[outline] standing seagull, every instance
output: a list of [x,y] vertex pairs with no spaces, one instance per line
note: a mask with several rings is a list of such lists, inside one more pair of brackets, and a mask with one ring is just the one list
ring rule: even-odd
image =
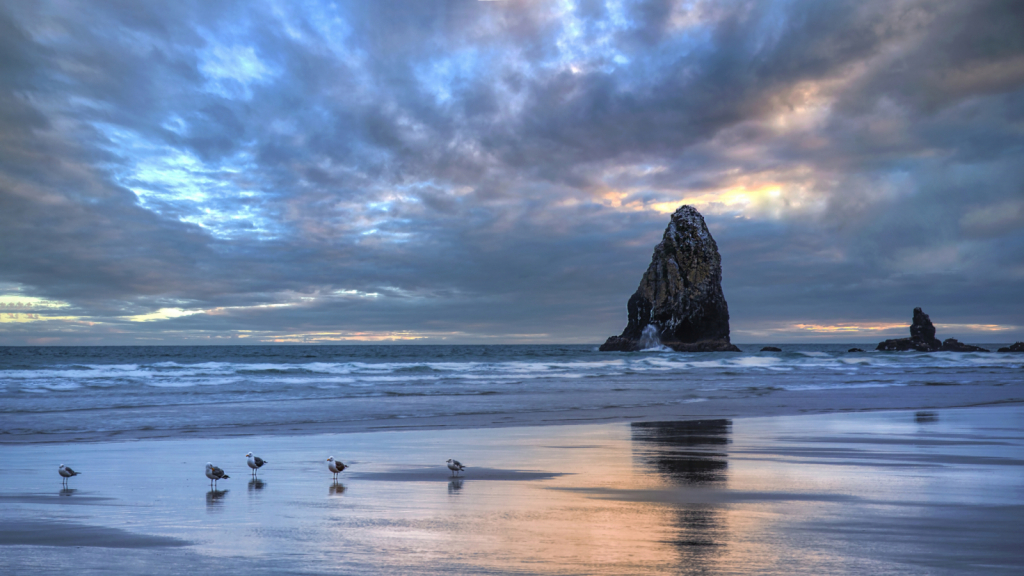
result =
[[215,488],[215,482],[221,479],[228,479],[229,477],[221,468],[214,466],[211,462],[206,464],[205,472],[206,476],[211,480],[211,488]]
[[61,464],[59,467],[58,472],[62,479],[62,483],[67,486],[67,479],[74,476],[81,474],[71,469],[71,468]]
[[454,476],[459,472],[463,471],[466,467],[458,461],[453,459],[448,459],[446,462],[448,467],[452,472]]
[[340,461],[335,461],[332,455],[327,460],[328,469],[334,474],[334,479],[336,483],[337,480],[337,475],[343,471],[347,466]]
[[252,469],[252,474],[255,478],[257,469],[261,467],[268,462],[257,456],[253,456],[252,451],[246,454],[248,466]]

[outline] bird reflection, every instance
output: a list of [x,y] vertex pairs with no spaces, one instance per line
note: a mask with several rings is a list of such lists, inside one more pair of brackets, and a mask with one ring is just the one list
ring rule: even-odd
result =
[[224,503],[222,501],[229,490],[212,490],[206,493],[206,501],[208,509],[219,507]]
[[248,484],[248,488],[250,492],[255,491],[261,490],[265,487],[266,483],[259,479],[252,479]]
[[329,494],[333,496],[341,495],[345,492],[346,488],[343,484],[335,482],[330,486],[329,490]]
[[448,486],[448,493],[451,495],[457,494],[462,489],[463,485],[463,481],[460,477],[449,481]]
[[[725,419],[671,422],[653,422],[633,423],[631,427],[635,460],[652,473],[664,477],[668,482],[682,487],[695,486],[706,488],[724,487],[727,479],[728,465],[726,446],[730,443],[731,421]],[[674,524],[678,532],[671,541],[680,554],[680,561],[693,573],[713,571],[715,559],[728,537],[723,510],[719,506],[693,504],[677,506]]]
[[77,489],[63,488],[59,493],[60,496],[72,496],[76,491],[77,493]]
[[938,415],[933,412],[920,411],[922,412],[916,412],[915,417],[915,421],[920,424],[925,423],[933,423],[938,421]]

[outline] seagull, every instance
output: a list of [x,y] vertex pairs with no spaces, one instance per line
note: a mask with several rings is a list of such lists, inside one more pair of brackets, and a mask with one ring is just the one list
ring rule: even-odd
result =
[[454,476],[459,472],[463,471],[466,467],[458,461],[453,459],[449,459],[445,462],[447,462],[447,466],[452,472]]
[[252,452],[246,453],[247,461],[248,466],[252,469],[253,478],[254,476],[255,478],[257,469],[261,467],[268,462],[257,456],[253,456]]
[[215,488],[214,483],[221,479],[227,479],[230,477],[220,468],[215,466],[211,463],[208,462],[206,465],[205,473],[207,477],[211,480],[211,487]]
[[327,459],[328,468],[334,475],[334,480],[337,481],[337,474],[341,473],[347,466],[340,461],[336,461],[332,456]]
[[59,475],[63,478],[62,483],[66,484],[68,478],[81,474],[80,472],[77,472],[66,466],[61,464],[58,470]]

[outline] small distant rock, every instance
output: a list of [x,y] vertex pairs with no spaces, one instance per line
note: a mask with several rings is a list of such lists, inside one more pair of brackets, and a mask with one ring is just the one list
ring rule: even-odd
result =
[[962,343],[952,337],[943,341],[941,348],[942,351],[962,352],[990,352],[987,349],[977,346]]
[[914,350],[922,352],[948,351],[957,352],[989,352],[986,348],[962,343],[952,337],[940,342],[936,337],[936,330],[928,315],[923,312],[921,308],[914,308],[912,323],[910,329],[911,337],[907,338],[886,340],[878,344],[876,350],[883,351],[903,351]]
[[1008,347],[1002,347],[998,349],[998,352],[1024,352],[1024,342],[1017,342],[1012,345]]
[[782,350],[777,347],[767,346],[762,348],[760,351],[763,352],[782,352]]
[[864,350],[857,348],[852,348],[848,350],[848,353],[860,353],[865,352]]
[[928,315],[923,312],[922,308],[918,307],[913,310],[912,324],[910,328],[911,337],[907,338],[886,340],[878,344],[876,351],[903,351],[914,350],[924,352],[940,351],[942,344],[935,336],[936,330]]

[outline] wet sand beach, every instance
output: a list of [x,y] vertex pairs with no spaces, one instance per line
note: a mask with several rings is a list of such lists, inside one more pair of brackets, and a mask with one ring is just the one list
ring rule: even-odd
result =
[[[545,426],[149,440],[121,442],[7,444],[0,446],[0,572],[7,574],[185,574],[204,570],[264,574],[387,573],[658,574],[884,574],[1018,574],[1024,571],[1020,542],[1024,504],[1024,405],[970,408]],[[212,491],[202,469],[209,460],[232,476]],[[253,481],[243,455],[250,450],[269,461]],[[350,465],[335,485],[325,463],[331,454]],[[63,462],[82,472],[63,491],[56,469]],[[443,461],[456,457],[469,467],[454,479]]]

